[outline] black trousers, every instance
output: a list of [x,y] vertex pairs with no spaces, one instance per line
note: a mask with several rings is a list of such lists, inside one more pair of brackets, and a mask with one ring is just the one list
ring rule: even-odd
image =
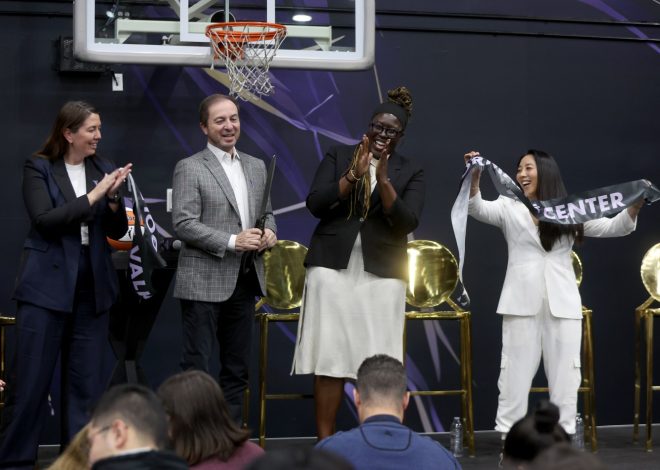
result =
[[181,299],[183,327],[183,352],[180,366],[184,370],[196,369],[209,373],[209,366],[214,344],[214,340],[218,340],[220,366],[219,383],[229,407],[230,414],[237,424],[241,422],[243,403],[243,392],[247,388],[254,319],[255,296],[259,293],[258,281],[253,269],[248,275],[239,275],[235,290],[229,298],[222,302],[206,302]]
[[99,363],[107,347],[108,313],[97,314],[95,306],[94,286],[89,255],[86,247],[82,246],[73,312],[58,312],[25,302],[18,302],[17,319],[17,336],[14,369],[15,375],[7,384],[13,388],[3,418],[3,431],[0,440],[0,468],[32,469],[36,461],[40,434],[48,408],[48,395],[58,356],[60,355],[62,372],[61,441],[64,446],[89,420],[88,412],[102,394],[107,378],[102,373]]

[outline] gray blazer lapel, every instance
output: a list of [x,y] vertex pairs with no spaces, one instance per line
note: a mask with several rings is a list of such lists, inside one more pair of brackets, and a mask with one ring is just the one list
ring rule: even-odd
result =
[[221,164],[213,153],[208,148],[204,150],[202,157],[207,167],[218,183],[224,193],[231,206],[238,216],[240,214],[235,195],[225,172]]
[[53,163],[53,177],[64,197],[67,202],[75,200],[76,196],[65,166],[64,160],[60,158]]

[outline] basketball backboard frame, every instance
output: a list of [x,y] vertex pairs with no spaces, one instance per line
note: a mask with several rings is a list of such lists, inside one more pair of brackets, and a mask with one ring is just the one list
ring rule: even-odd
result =
[[[75,0],[73,16],[74,34],[74,51],[77,58],[84,61],[108,63],[190,66],[211,66],[213,58],[208,40],[203,32],[208,22],[187,20],[198,14],[200,5],[205,4],[204,0],[191,5],[190,0],[179,0],[179,21],[155,20],[139,20],[119,18],[114,22],[115,37],[110,39],[96,38],[96,0]],[[363,70],[373,65],[375,52],[375,0],[355,0],[354,22],[355,42],[353,50],[331,50],[333,39],[331,26],[300,26],[287,24],[287,37],[311,38],[318,44],[314,50],[279,48],[270,66],[274,68],[333,70]],[[174,34],[180,38],[181,44],[130,44],[123,42],[134,32]],[[267,14],[263,21],[276,22],[276,0],[265,0]]]

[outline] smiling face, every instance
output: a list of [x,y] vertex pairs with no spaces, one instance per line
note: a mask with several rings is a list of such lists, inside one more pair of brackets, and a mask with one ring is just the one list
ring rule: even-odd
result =
[[369,150],[375,157],[379,157],[389,147],[391,152],[396,146],[403,134],[403,130],[399,121],[393,114],[383,113],[374,116],[370,124],[367,134],[370,144]]
[[216,101],[208,107],[208,117],[207,121],[200,124],[202,130],[207,137],[210,143],[224,151],[231,154],[240,136],[240,121],[238,113],[238,109],[232,101],[224,99]]
[[536,160],[533,155],[527,154],[520,160],[517,171],[516,178],[517,182],[522,188],[526,197],[529,199],[538,199],[537,193],[538,183],[538,177]]
[[98,144],[101,139],[101,123],[100,116],[95,113],[91,113],[76,131],[66,128],[63,133],[68,143],[68,149],[64,159],[68,162],[78,163],[88,156],[95,154]]

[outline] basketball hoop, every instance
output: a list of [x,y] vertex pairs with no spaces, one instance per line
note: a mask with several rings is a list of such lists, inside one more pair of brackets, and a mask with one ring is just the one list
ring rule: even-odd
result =
[[206,28],[206,36],[210,38],[211,47],[214,53],[212,67],[217,59],[223,59],[230,81],[230,95],[239,97],[244,100],[249,100],[248,92],[259,96],[271,96],[274,90],[268,74],[269,66],[275,54],[286,36],[286,27],[280,24],[263,22],[226,22],[209,24]]

